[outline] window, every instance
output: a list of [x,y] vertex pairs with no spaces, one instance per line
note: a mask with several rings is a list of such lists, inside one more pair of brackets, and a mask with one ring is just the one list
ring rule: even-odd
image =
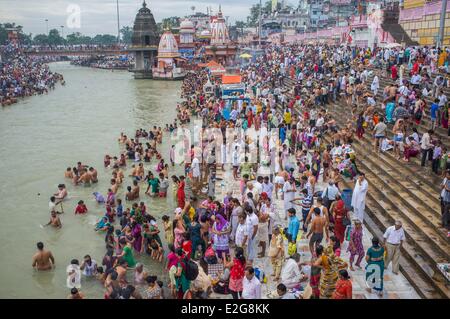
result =
[[144,38],[144,43],[146,46],[150,45],[150,36],[146,35]]

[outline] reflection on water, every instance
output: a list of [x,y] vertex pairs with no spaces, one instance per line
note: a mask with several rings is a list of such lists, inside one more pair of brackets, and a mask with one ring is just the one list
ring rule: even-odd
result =
[[[65,298],[69,292],[66,286],[66,267],[73,258],[80,260],[87,254],[101,264],[104,253],[104,235],[93,231],[95,223],[104,213],[104,207],[96,204],[91,193],[97,191],[106,195],[112,171],[103,168],[103,158],[105,154],[117,155],[120,150],[117,139],[121,130],[133,137],[136,129],[164,125],[171,122],[176,115],[175,107],[180,95],[180,82],[134,80],[131,73],[124,71],[112,71],[75,67],[67,63],[55,63],[50,66],[54,71],[62,73],[66,80],[66,87],[59,86],[47,95],[28,98],[12,106],[0,109],[0,197],[2,201],[2,211],[0,215],[0,256],[1,271],[0,276],[0,298]],[[56,186],[62,182],[67,184],[70,199],[63,204],[65,213],[60,216],[64,227],[60,230],[55,230],[49,227],[43,229],[39,226],[48,222],[48,199],[56,190]],[[90,187],[74,187],[68,180],[64,181],[63,175],[66,168],[74,165],[79,161],[97,167],[99,174],[99,183]],[[35,253],[37,241],[43,241],[46,247],[52,251],[56,260],[56,270],[44,273],[35,273],[31,267],[31,257]],[[174,201],[170,191],[167,199],[142,198],[152,215],[159,217],[173,210]],[[102,298],[104,290],[97,281],[82,281],[82,290],[88,298]],[[146,256],[136,258],[145,264],[149,272],[158,276],[162,275],[161,265]],[[74,216],[73,211],[80,198],[84,200],[89,210],[88,216]],[[165,135],[161,149],[163,156],[167,158],[169,150],[169,137]],[[117,196],[123,197],[123,191],[132,181],[127,178]],[[156,161],[143,165],[148,169],[154,170]],[[175,171],[181,173],[181,167]]]

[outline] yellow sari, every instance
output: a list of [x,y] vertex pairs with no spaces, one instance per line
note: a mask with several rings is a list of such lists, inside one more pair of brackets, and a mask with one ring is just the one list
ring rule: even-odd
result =
[[323,255],[321,256],[322,274],[320,280],[320,287],[319,285],[320,293],[320,299],[329,299],[332,295],[336,288],[336,283],[338,279],[338,272],[343,269],[347,269],[347,263],[340,258],[334,255],[333,248],[332,246],[328,246],[324,251]]

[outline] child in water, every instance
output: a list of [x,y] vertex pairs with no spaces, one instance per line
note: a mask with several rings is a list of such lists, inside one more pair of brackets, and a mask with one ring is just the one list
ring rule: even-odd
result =
[[83,200],[80,200],[77,205],[75,209],[75,214],[84,214],[88,212],[88,210]]

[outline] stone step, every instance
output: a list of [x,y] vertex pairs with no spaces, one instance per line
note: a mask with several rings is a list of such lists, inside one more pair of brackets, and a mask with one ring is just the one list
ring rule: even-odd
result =
[[[432,251],[435,247],[418,235],[416,228],[411,225],[416,225],[408,220],[405,229],[409,238],[412,243],[407,242],[403,249],[410,260],[407,269],[412,268],[421,273],[422,282],[422,286],[432,286],[433,288],[428,288],[424,290],[416,285],[415,287],[424,297],[427,296],[438,294],[442,297],[449,297],[448,289],[446,289],[442,276],[436,280],[436,274],[428,272],[431,269],[436,269],[436,260],[444,260],[446,258],[434,252],[428,253],[431,255],[426,255],[427,251]],[[373,217],[380,218],[378,221],[381,225],[382,232],[393,223],[395,219],[400,217],[396,207],[394,207],[392,203],[387,203],[381,198],[375,199],[369,192],[368,199],[367,209],[370,210],[374,207],[380,208],[381,214],[372,214]],[[415,253],[419,249],[426,257],[421,257]],[[414,282],[414,277],[410,277],[409,280]],[[384,222],[380,223],[380,219],[384,219]],[[433,293],[432,289],[437,291]],[[404,273],[405,268],[403,268]]]

